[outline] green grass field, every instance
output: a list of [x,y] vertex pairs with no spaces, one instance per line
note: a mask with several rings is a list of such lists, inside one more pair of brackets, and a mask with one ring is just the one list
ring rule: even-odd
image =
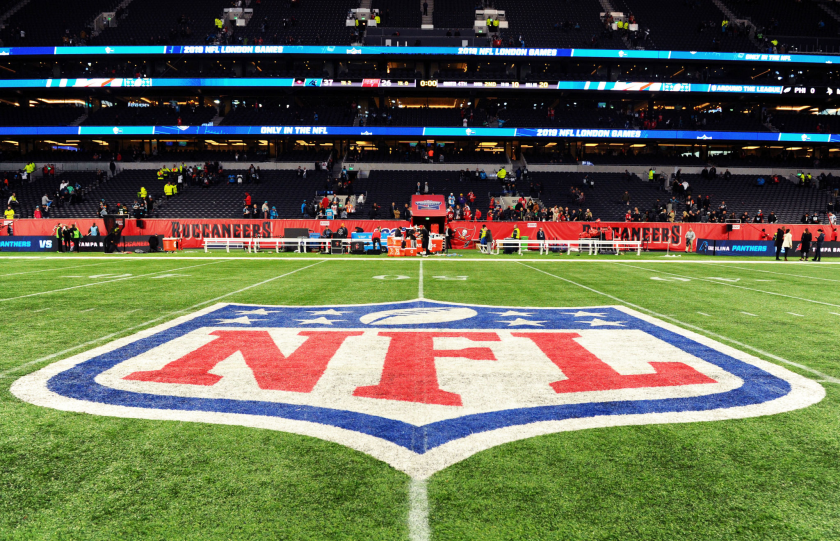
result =
[[[781,539],[840,539],[840,266],[830,263],[759,263],[754,259],[644,256],[498,256],[496,262],[470,253],[462,257],[411,259],[322,258],[268,254],[187,253],[182,255],[0,257],[0,298],[4,315],[0,331],[0,539],[483,539]],[[221,302],[273,305],[335,305],[412,300],[421,293],[427,299],[486,305],[545,307],[623,305],[691,330],[820,382],[828,392],[824,400],[807,408],[771,416],[715,422],[600,428],[552,434],[501,445],[478,453],[435,474],[428,481],[428,532],[409,522],[411,481],[407,475],[365,454],[334,443],[288,433],[237,426],[132,419],[63,412],[22,402],[8,391],[14,380],[59,360]],[[409,279],[381,280],[382,276],[403,275]]]

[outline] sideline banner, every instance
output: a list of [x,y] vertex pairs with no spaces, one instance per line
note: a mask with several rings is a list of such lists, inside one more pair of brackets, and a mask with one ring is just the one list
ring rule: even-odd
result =
[[[839,240],[840,227],[827,225],[777,224],[741,224],[740,229],[728,231],[725,224],[646,222],[522,222],[459,221],[451,223],[453,248],[475,247],[481,226],[486,223],[496,240],[510,237],[515,225],[520,229],[520,235],[535,239],[540,228],[552,240],[574,240],[594,228],[610,228],[613,238],[623,240],[640,240],[647,250],[684,250],[687,230],[693,230],[697,238],[719,241],[755,241],[770,240],[778,227],[789,228],[797,241],[806,227],[813,232],[822,227],[826,236],[826,248],[831,242]],[[365,232],[372,232],[375,227],[381,228],[383,239],[395,228],[409,227],[409,222],[401,220],[253,220],[185,219],[181,220],[153,219],[142,220],[143,228],[138,228],[136,219],[128,219],[122,235],[144,237],[147,242],[149,235],[183,238],[183,248],[203,248],[203,238],[227,238],[282,237],[286,228],[305,228],[312,232],[321,233],[328,227],[335,232],[343,223],[351,234],[359,226]],[[14,221],[14,232],[21,236],[51,236],[56,225],[63,221],[56,219],[21,219]],[[84,233],[94,222],[104,232],[103,220],[86,219],[74,221]],[[0,235],[7,235],[7,228],[1,228]]]
[[6,236],[0,239],[0,251],[13,252],[44,252],[57,251],[56,237],[45,236],[14,236],[10,237]]
[[697,246],[696,251],[698,254],[727,256],[775,256],[775,247],[773,241],[738,241],[705,239],[697,239]]

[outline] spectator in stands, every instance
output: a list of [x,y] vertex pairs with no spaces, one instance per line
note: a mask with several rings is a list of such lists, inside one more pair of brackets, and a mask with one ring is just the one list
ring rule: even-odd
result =
[[624,202],[625,206],[629,206],[630,198],[629,192],[627,191],[625,191],[622,197],[622,201]]
[[268,201],[265,201],[263,205],[262,206],[263,219],[269,219],[270,209],[269,204],[268,206]]

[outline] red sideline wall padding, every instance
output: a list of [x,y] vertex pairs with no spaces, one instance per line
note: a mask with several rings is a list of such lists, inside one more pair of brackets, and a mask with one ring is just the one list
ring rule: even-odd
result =
[[[519,227],[520,235],[535,239],[538,231],[542,227],[548,239],[574,240],[579,238],[582,233],[592,228],[612,228],[614,239],[629,240],[641,240],[646,248],[656,250],[666,250],[670,244],[670,250],[685,250],[685,233],[692,228],[697,239],[734,240],[770,240],[778,227],[790,228],[794,239],[798,240],[807,226],[814,233],[819,227],[824,229],[827,241],[836,240],[839,228],[826,225],[741,224],[739,229],[728,232],[725,224],[644,222],[640,223],[610,222],[469,222],[458,221],[450,224],[454,231],[453,248],[462,247],[467,240],[478,240],[480,228],[485,223],[492,232],[494,240],[510,237],[515,224]],[[762,238],[762,229],[766,232],[767,238]]]
[[[451,222],[454,233],[453,248],[462,248],[467,240],[478,241],[478,233],[483,223],[491,229],[494,240],[509,237],[515,224],[519,227],[521,235],[534,239],[541,227],[549,239],[575,240],[584,232],[594,227],[610,227],[616,239],[641,240],[648,249],[664,250],[670,245],[670,250],[685,250],[685,234],[691,227],[698,238],[722,240],[762,240],[762,228],[771,239],[778,227],[790,227],[794,239],[798,240],[806,226],[814,233],[818,228],[824,229],[827,241],[839,240],[840,227],[824,225],[741,224],[740,228],[727,233],[726,224],[678,223],[572,222],[461,222]],[[123,235],[163,235],[167,237],[184,237],[184,248],[201,248],[203,238],[250,238],[254,236],[281,238],[286,228],[307,228],[320,234],[328,225],[334,232],[343,223],[351,232],[358,226],[368,233],[377,227],[387,230],[410,225],[407,221],[383,220],[232,220],[196,219],[174,220],[151,219],[142,221],[143,228],[138,227],[137,220],[128,220]],[[50,236],[57,223],[76,223],[85,234],[94,222],[104,232],[104,222],[99,219],[62,220],[58,219],[20,219],[13,222],[14,234],[20,236]],[[7,235],[7,227],[1,227],[0,235]]]
[[[320,233],[328,226],[335,232],[343,223],[351,233],[357,227],[362,227],[364,231],[370,232],[376,227],[387,229],[409,226],[407,221],[334,220],[330,221],[312,220],[203,220],[199,219],[169,220],[157,219],[141,220],[142,227],[138,227],[138,220],[127,220],[123,235],[131,236],[160,235],[167,237],[183,237],[183,248],[201,248],[203,238],[223,238],[282,237],[286,228],[305,228]],[[77,224],[84,235],[89,229],[91,224],[96,222],[102,232],[105,232],[103,220],[22,219],[13,221],[14,235],[19,236],[49,236],[58,223]],[[2,234],[7,235],[6,227],[2,227]]]

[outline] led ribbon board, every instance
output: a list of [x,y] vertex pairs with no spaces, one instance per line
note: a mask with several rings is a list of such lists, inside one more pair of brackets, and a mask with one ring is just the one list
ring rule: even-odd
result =
[[579,49],[467,47],[418,47],[324,46],[244,45],[198,45],[176,46],[153,45],[149,46],[92,46],[70,47],[12,47],[0,48],[0,56],[67,56],[154,55],[324,55],[336,56],[361,55],[444,56],[500,57],[507,58],[555,58],[570,57],[588,59],[664,60],[679,61],[686,60],[716,62],[746,62],[832,64],[840,61],[840,56],[824,55],[750,53],[736,53],[681,51]]
[[753,132],[729,132],[707,131],[599,129],[573,128],[473,128],[451,127],[371,127],[337,126],[205,126],[68,126],[46,127],[0,127],[0,136],[71,136],[75,137],[116,135],[186,137],[199,136],[342,136],[435,137],[508,138],[565,138],[631,140],[754,141],[805,143],[831,143],[840,142],[840,134]]
[[110,88],[163,88],[186,87],[251,88],[411,88],[427,88],[440,90],[477,89],[502,90],[564,90],[587,91],[690,93],[710,93],[818,95],[832,95],[836,92],[840,94],[840,88],[832,89],[825,87],[797,87],[773,85],[741,84],[705,84],[648,82],[560,81],[530,82],[500,81],[464,81],[365,79],[289,78],[174,78],[86,78],[64,79],[20,79],[0,80],[0,88],[18,89],[23,88],[71,89]]

